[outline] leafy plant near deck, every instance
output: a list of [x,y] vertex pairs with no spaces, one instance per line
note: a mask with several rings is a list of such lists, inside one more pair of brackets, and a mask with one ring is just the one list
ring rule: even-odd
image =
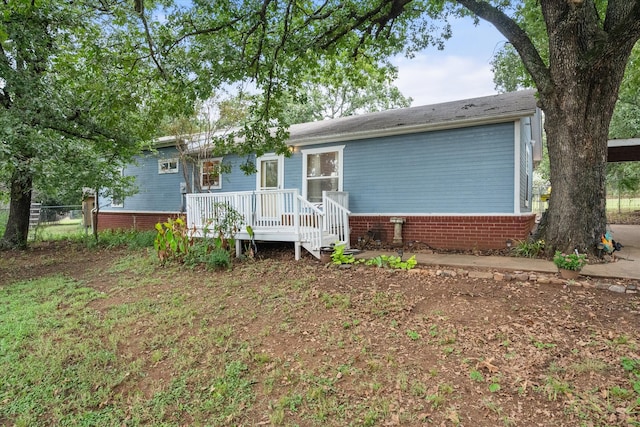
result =
[[380,255],[366,261],[366,265],[373,265],[373,266],[397,269],[405,270],[409,270],[413,268],[417,265],[417,261],[414,255],[410,257],[407,261],[403,261],[401,257],[384,255]]
[[244,217],[237,210],[225,203],[219,202],[213,203],[213,217],[207,219],[204,230],[204,236],[212,235],[214,240],[215,247],[219,249],[231,250],[235,243],[234,237],[240,230],[244,222]]
[[353,254],[344,254],[346,245],[342,244],[337,244],[339,245],[335,245],[334,250],[331,255],[332,263],[337,265],[346,264],[352,264],[356,262],[356,260]]
[[155,226],[157,233],[154,243],[154,247],[157,253],[161,263],[163,265],[168,261],[174,261],[183,262],[187,254],[192,243],[192,233],[187,226],[185,220],[181,218],[174,219],[169,217],[165,223],[157,223]]

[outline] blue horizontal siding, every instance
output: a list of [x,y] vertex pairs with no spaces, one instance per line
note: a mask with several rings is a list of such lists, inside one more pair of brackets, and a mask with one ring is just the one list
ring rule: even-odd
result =
[[[350,210],[354,213],[418,213],[422,214],[457,213],[514,213],[514,122],[465,128],[310,146],[303,148],[328,147],[344,145],[343,188],[350,196]],[[176,148],[164,148],[153,154],[147,153],[139,158],[138,163],[127,168],[124,174],[135,177],[139,193],[125,199],[123,208],[105,208],[105,210],[175,211],[182,209],[183,199],[180,193],[180,183],[186,181],[181,169],[179,174],[158,174],[158,157],[170,158],[177,156]],[[223,157],[223,163],[230,166],[231,172],[222,175],[222,188],[211,192],[249,191],[256,188],[256,175],[244,175],[239,166],[248,161],[255,162],[255,156],[245,157],[230,155]],[[297,188],[302,194],[302,153],[297,149],[284,163],[284,188]],[[188,170],[188,183],[199,177]]]
[[158,174],[158,159],[179,158],[177,150],[172,147],[160,149],[156,152],[145,152],[137,158],[136,163],[126,167],[124,171],[125,176],[134,176],[138,191],[135,195],[129,196],[124,199],[123,207],[115,207],[107,206],[101,207],[102,210],[113,211],[124,210],[131,211],[164,211],[179,212],[182,207],[182,197],[180,191],[180,183],[185,181],[181,163],[177,173]]
[[512,213],[514,204],[513,198],[514,172],[514,123],[509,123],[356,141],[347,144],[344,151],[344,191],[349,192],[351,212],[357,213]]

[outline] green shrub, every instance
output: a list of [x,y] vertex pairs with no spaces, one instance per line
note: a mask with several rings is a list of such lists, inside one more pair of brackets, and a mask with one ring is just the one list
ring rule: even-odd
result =
[[215,239],[204,239],[197,239],[189,249],[189,251],[184,258],[184,265],[190,267],[194,267],[203,263],[208,269],[230,269],[232,264],[230,251],[218,247],[213,243]]
[[204,262],[208,269],[231,269],[231,255],[229,251],[219,248],[215,248],[210,252],[206,255]]
[[522,240],[517,242],[513,250],[514,255],[518,257],[522,257],[535,258],[539,256],[543,253],[545,248],[545,244],[544,240],[530,241],[526,240]]

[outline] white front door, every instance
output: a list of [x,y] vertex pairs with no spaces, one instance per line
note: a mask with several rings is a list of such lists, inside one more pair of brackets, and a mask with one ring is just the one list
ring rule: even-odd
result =
[[257,191],[283,189],[284,182],[284,173],[283,166],[285,157],[272,154],[268,154],[257,159]]
[[269,225],[282,220],[282,207],[283,199],[282,195],[275,192],[270,194],[268,190],[278,190],[283,189],[284,183],[284,172],[283,168],[284,162],[284,157],[273,154],[268,154],[257,159],[257,190],[265,193],[261,193],[257,199],[257,217],[258,223],[265,225]]

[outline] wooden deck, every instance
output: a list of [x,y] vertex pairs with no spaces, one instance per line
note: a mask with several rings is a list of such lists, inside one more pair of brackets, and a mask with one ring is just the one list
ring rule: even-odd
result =
[[234,237],[236,241],[236,253],[240,255],[243,241],[251,239],[246,226],[251,226],[256,241],[277,241],[294,243],[296,260],[300,259],[302,247],[318,258],[320,257],[320,248],[336,242],[345,243],[349,248],[349,227],[348,192],[323,192],[323,202],[318,205],[310,203],[300,196],[297,189],[275,190],[219,193],[201,193],[187,194],[187,224],[195,228],[198,236],[202,237],[209,223],[220,220],[228,208],[232,208],[243,217],[243,227]]

